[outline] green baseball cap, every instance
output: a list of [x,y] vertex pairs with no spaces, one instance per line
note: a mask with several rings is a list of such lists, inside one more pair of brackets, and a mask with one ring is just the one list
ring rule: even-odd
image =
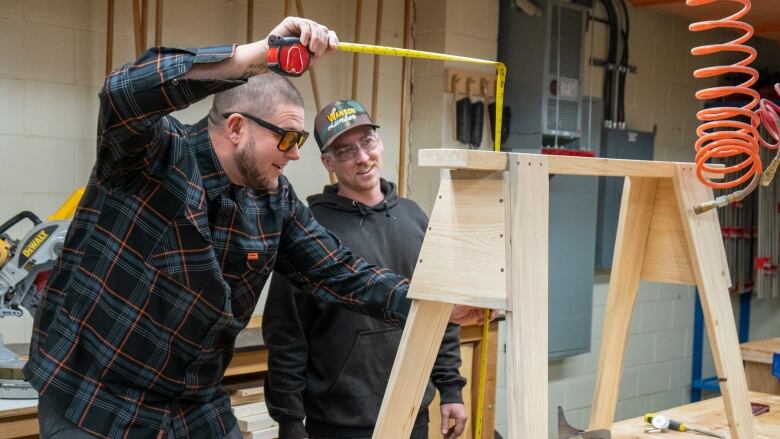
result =
[[315,118],[315,122],[314,137],[322,153],[340,136],[349,130],[356,127],[363,126],[371,126],[375,128],[380,128],[373,121],[363,106],[358,102],[354,100],[339,100],[326,105],[323,109],[319,111]]

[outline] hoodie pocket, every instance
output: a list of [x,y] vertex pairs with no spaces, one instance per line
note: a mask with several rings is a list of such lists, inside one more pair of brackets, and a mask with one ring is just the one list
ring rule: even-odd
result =
[[382,329],[360,332],[355,339],[350,352],[336,379],[328,390],[329,397],[336,397],[348,404],[355,404],[363,410],[366,415],[376,417],[378,413],[391,371],[402,333],[399,328],[384,328]]

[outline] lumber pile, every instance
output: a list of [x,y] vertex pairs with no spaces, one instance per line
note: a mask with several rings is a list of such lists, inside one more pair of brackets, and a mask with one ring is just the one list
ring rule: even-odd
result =
[[238,421],[239,428],[243,435],[244,439],[273,439],[278,437],[278,426],[270,416],[264,400],[263,384],[262,379],[251,379],[224,385],[230,395],[232,410]]

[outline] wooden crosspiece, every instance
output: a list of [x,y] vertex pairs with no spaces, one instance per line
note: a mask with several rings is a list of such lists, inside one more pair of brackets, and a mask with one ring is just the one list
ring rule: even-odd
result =
[[712,198],[712,191],[697,182],[692,164],[491,152],[450,149],[420,150],[419,165],[442,168],[442,180],[409,293],[413,301],[373,437],[383,439],[409,437],[453,304],[506,309],[509,437],[515,439],[548,438],[548,269],[549,175],[626,176],[621,206],[590,428],[612,428],[629,325],[641,280],[698,286],[732,438],[751,439],[754,431],[735,324],[728,291],[730,281],[716,210],[695,216],[692,206]]

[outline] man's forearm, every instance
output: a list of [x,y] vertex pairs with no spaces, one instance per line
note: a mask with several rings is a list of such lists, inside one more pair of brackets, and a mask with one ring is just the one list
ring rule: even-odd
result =
[[237,46],[233,56],[216,63],[209,63],[197,64],[180,78],[183,79],[210,80],[248,79],[247,78],[264,73],[268,70],[266,63],[266,54],[268,49],[267,40],[263,40]]

